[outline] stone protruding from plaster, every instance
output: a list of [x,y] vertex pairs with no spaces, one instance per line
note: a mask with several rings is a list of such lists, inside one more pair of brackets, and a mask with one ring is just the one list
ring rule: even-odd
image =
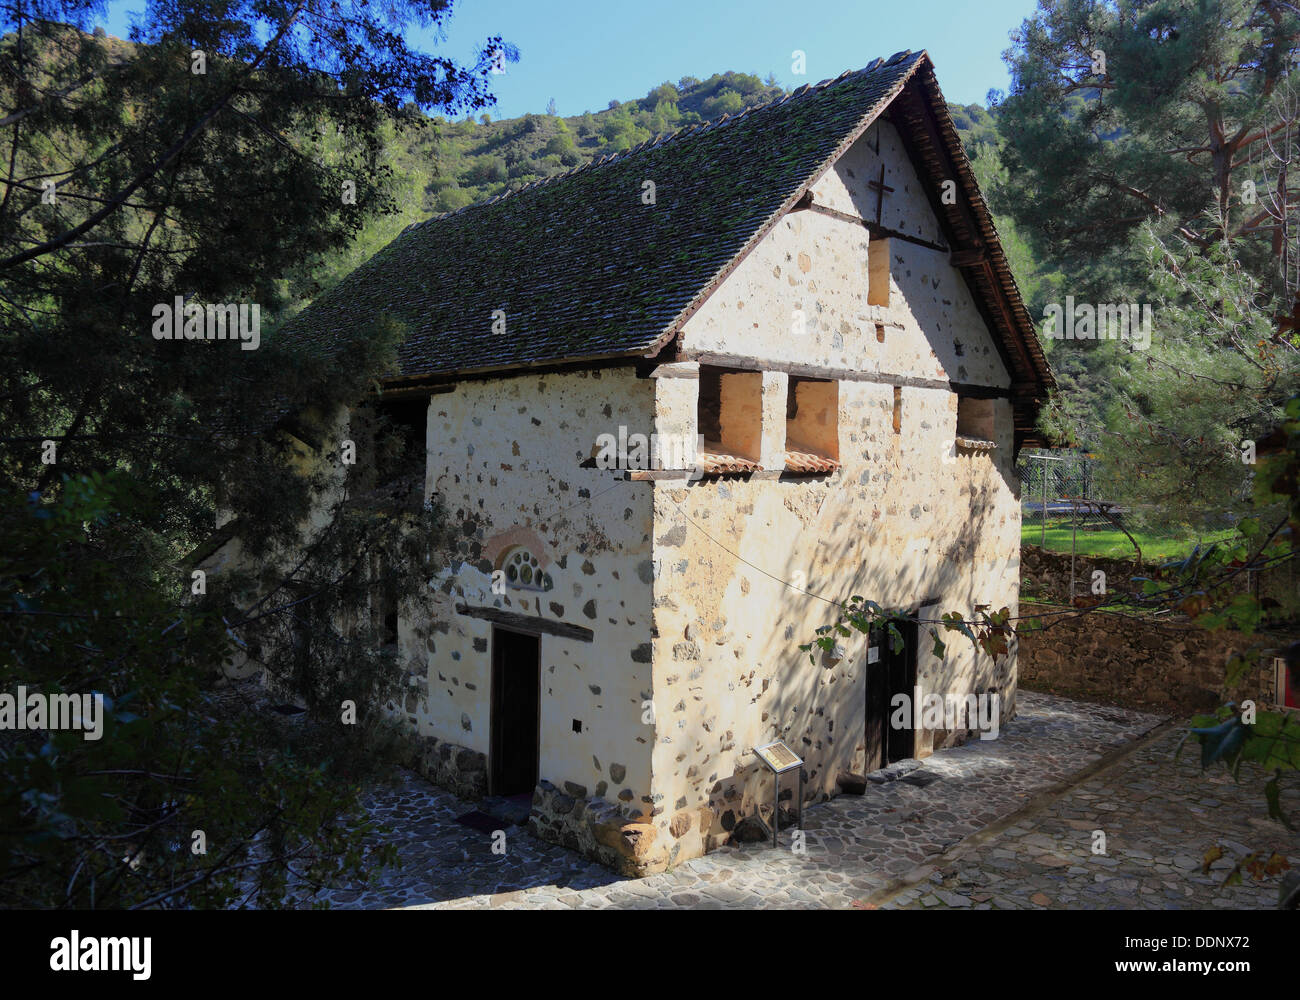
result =
[[[529,831],[540,839],[575,851],[626,876],[641,877],[662,872],[676,859],[681,850],[676,843],[668,843],[654,824],[639,814],[630,816],[617,806],[600,797],[577,797],[543,779],[535,788],[529,820]],[[703,848],[693,845],[694,849],[686,857],[693,857],[703,853]]]
[[412,766],[416,772],[433,783],[448,790],[465,799],[476,800],[485,796],[488,790],[486,754],[430,736],[421,737],[421,747],[416,753]]

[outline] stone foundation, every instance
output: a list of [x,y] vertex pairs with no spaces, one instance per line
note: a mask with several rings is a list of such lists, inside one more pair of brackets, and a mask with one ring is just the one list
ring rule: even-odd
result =
[[420,738],[421,745],[412,762],[412,769],[431,782],[469,800],[479,800],[487,794],[488,786],[487,756],[480,752],[429,736]]
[[713,811],[707,808],[679,810],[669,822],[666,835],[642,815],[628,816],[620,807],[597,796],[574,795],[569,792],[586,792],[581,787],[566,783],[566,789],[560,789],[547,781],[541,781],[535,789],[528,829],[538,838],[580,853],[626,876],[642,877],[662,872],[675,863],[699,856],[720,843],[709,843],[708,831],[713,823]]

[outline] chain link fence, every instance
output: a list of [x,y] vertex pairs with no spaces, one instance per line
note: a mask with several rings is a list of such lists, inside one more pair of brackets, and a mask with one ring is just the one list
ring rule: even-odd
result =
[[1099,483],[1100,463],[1088,453],[1068,451],[1023,450],[1016,464],[1022,487],[1022,513],[1026,526],[1038,520],[1044,532],[1054,526],[1088,529],[1100,529],[1113,526],[1113,520],[1123,513],[1110,497],[1105,495]]

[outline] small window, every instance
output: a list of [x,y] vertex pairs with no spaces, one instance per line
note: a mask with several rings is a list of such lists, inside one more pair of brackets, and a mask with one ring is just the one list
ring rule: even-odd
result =
[[959,396],[958,403],[956,436],[958,446],[980,450],[987,450],[995,447],[994,399],[990,399]]
[[519,590],[527,590],[550,591],[554,585],[552,577],[541,568],[538,558],[524,546],[515,546],[506,550],[498,559],[496,568],[504,573],[505,581],[509,588]]
[[826,473],[838,468],[838,385],[837,381],[795,377],[790,377],[788,387],[786,421],[786,467],[788,471],[807,473]]
[[868,244],[868,305],[888,307],[890,303],[890,240],[871,238]]
[[701,367],[699,377],[698,412],[698,432],[703,438],[707,470],[718,462],[709,462],[707,455],[733,460],[720,463],[728,471],[751,471],[758,468],[761,447],[762,425],[762,373]]
[[428,395],[380,400],[375,406],[375,411],[385,425],[381,433],[394,437],[393,443],[401,454],[400,462],[417,462],[422,468],[426,456],[427,426],[429,402]]
[[902,388],[899,386],[893,386],[893,431],[896,435],[901,432],[902,403]]

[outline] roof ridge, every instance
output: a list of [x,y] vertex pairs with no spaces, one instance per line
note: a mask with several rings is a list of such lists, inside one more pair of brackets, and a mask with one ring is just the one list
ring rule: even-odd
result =
[[[594,367],[657,356],[735,269],[891,106],[895,125],[919,144],[904,151],[930,194],[944,176],[956,176],[962,191],[979,191],[926,51],[883,59],[715,121],[693,123],[556,176],[527,183],[520,179],[485,203],[504,205],[390,242],[286,325],[285,332],[334,354],[378,315],[388,315],[405,328],[395,380],[407,384],[578,363]],[[1033,438],[1038,402],[1054,383],[983,198],[963,195],[962,205],[935,211],[954,248],[991,247],[978,268],[957,262],[987,323],[1012,380],[1017,443]],[[628,185],[662,170],[677,171],[686,198],[668,211],[639,212],[638,225],[627,224]],[[509,303],[513,336],[501,337],[484,321]],[[625,164],[553,189],[546,185],[612,163]],[[512,194],[541,188],[550,193],[510,199]],[[750,124],[727,131],[738,120]]]
[[725,113],[720,117],[687,124],[671,132],[654,136],[632,147],[596,158],[565,171],[536,179],[516,188],[509,188],[487,199],[413,223],[404,228],[399,235],[421,228],[429,224],[494,204],[512,196],[570,178],[584,171],[628,158],[693,134],[700,134],[731,125],[755,113],[782,105],[793,99],[804,97],[852,77],[897,64],[914,55],[911,49],[897,52],[887,60],[878,57],[865,67],[845,70],[836,77],[825,79],[816,84],[806,84],[777,98],[744,108],[735,114]]

